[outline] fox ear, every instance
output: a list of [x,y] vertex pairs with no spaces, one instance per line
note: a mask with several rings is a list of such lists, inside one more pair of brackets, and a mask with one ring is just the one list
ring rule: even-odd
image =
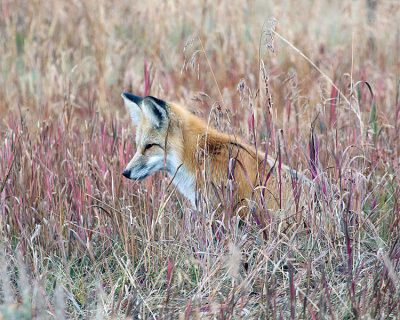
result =
[[143,112],[147,118],[151,121],[152,125],[156,128],[159,129],[167,123],[168,119],[168,114],[167,105],[165,101],[156,98],[151,96],[148,96],[144,98],[142,108]]
[[143,98],[134,95],[129,93],[122,93],[121,96],[123,98],[125,106],[126,106],[129,111],[132,121],[137,125],[141,122],[142,118],[141,102],[143,101]]

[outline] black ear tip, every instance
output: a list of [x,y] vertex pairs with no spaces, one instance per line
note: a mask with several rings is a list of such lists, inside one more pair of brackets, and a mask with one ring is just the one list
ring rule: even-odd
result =
[[130,177],[130,170],[124,170],[122,174],[124,174],[122,175],[129,179]]
[[148,96],[143,99],[150,100],[151,100],[151,101],[156,103],[157,105],[161,107],[165,110],[167,110],[166,105],[167,107],[167,103],[163,100],[157,98],[153,96]]
[[137,104],[141,103],[143,100],[143,98],[142,97],[136,96],[130,93],[125,92],[121,94],[121,96],[123,99],[127,99]]

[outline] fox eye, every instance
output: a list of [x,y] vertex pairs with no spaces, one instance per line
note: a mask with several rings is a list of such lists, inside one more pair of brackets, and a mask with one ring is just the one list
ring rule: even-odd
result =
[[145,151],[153,147],[155,144],[147,144],[145,147],[144,151],[145,149]]

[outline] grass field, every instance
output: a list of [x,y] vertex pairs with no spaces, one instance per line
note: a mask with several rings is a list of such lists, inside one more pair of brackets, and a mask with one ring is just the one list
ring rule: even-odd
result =
[[[316,1],[225,1],[122,1],[1,0],[0,11],[0,319],[364,319],[400,319],[400,26],[400,3],[394,0]],[[139,95],[149,94],[182,104],[220,130],[234,134],[268,152],[312,180],[311,186],[296,203],[296,210],[265,211],[255,206],[268,228],[262,231],[251,215],[242,221],[233,215],[226,226],[218,213],[231,214],[223,202],[218,210],[206,197],[195,210],[174,188],[162,172],[137,183],[120,175],[135,151],[134,130],[119,94],[126,91]]]

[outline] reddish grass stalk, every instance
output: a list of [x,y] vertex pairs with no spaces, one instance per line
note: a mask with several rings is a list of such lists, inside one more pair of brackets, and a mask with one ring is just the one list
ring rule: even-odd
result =
[[313,320],[317,320],[317,317],[312,307],[313,306],[309,304],[308,306],[310,314],[311,314],[311,319]]
[[278,138],[278,164],[279,182],[279,208],[281,211],[282,207],[282,172],[281,167],[282,169],[281,149],[280,145],[280,141]]
[[351,203],[352,198],[353,186],[349,184],[350,193],[349,194],[346,209],[343,216],[343,220],[345,235],[346,246],[348,258],[347,260],[348,266],[348,287],[352,309],[353,314],[356,319],[360,318],[359,317],[359,308],[356,301],[355,282],[353,276],[353,255],[350,236],[349,231],[349,218]]
[[330,115],[329,128],[332,129],[333,127],[333,125],[336,121],[336,111],[337,97],[337,93],[336,86],[332,85],[331,89],[330,100]]
[[400,136],[399,135],[399,128],[400,110],[400,81],[398,78],[397,83],[396,91],[395,110],[395,121],[394,125],[396,137]]
[[311,131],[310,139],[309,144],[309,164],[311,171],[313,181],[317,176],[317,165],[318,153],[318,149],[315,144],[315,141],[314,128],[312,128]]
[[170,296],[170,288],[172,280],[172,276],[174,265],[174,264],[168,256],[167,265],[167,282],[166,295],[165,304],[165,308],[167,308]]
[[190,299],[185,314],[185,320],[189,320],[190,316],[191,309],[192,307],[193,301],[194,300]]
[[295,318],[296,297],[296,294],[295,289],[293,276],[294,270],[292,263],[289,260],[288,265],[289,278],[290,294],[290,305],[291,319],[294,320]]

